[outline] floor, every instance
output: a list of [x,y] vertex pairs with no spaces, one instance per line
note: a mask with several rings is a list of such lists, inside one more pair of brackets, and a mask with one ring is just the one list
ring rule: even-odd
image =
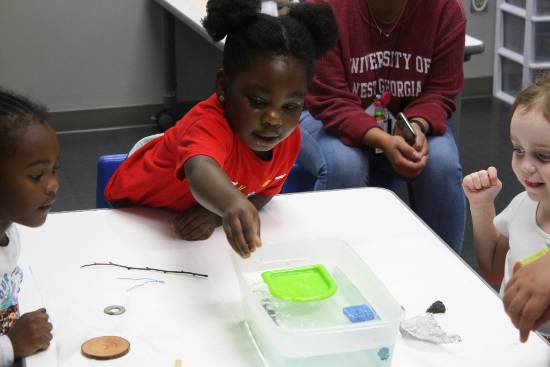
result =
[[[496,202],[497,212],[501,211],[521,189],[510,167],[511,149],[508,132],[509,122],[509,105],[490,97],[463,99],[459,143],[464,174],[493,165],[498,168],[500,180],[505,184]],[[96,172],[97,157],[104,154],[123,153],[128,152],[135,142],[143,137],[157,132],[155,126],[141,126],[141,127],[95,131],[64,133],[59,134],[62,150],[61,168],[59,172],[61,187],[53,211],[61,211],[78,210],[95,208]],[[477,270],[472,245],[471,222],[468,221],[465,236],[464,250],[462,256],[468,264]]]

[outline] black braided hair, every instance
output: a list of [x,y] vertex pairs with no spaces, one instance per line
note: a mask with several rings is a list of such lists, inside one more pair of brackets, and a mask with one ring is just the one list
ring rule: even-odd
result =
[[337,24],[329,4],[293,4],[290,8],[288,15],[276,17],[260,13],[261,0],[208,0],[207,5],[207,16],[202,20],[202,24],[214,41],[219,41],[227,35],[223,57],[223,69],[228,74],[235,74],[248,68],[251,57],[260,54],[266,54],[276,56],[285,55],[292,56],[305,64],[309,81],[312,77],[314,61],[334,45],[337,38]]
[[4,159],[14,152],[16,147],[11,144],[17,132],[34,123],[46,123],[49,119],[47,109],[43,106],[32,101],[27,98],[10,91],[0,88],[0,159]]

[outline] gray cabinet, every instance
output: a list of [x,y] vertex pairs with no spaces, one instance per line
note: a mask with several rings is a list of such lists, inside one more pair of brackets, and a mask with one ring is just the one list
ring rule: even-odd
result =
[[497,12],[495,42],[494,76],[493,93],[497,98],[509,103],[513,103],[515,97],[519,91],[530,84],[540,72],[550,71],[550,0],[497,0]]

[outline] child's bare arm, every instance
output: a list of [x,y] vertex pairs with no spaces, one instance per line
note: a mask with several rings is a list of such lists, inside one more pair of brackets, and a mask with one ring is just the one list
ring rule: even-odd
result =
[[[183,239],[188,241],[205,240],[209,238],[217,227],[222,225],[222,218],[199,205],[198,205],[177,215],[174,220],[174,229],[177,235]],[[272,198],[271,196],[259,195],[255,195],[249,198],[249,201],[259,210],[269,202]]]
[[48,320],[48,315],[45,309],[44,308],[22,315],[14,324],[7,335],[11,340],[14,352],[14,358],[16,359],[29,356],[47,348],[52,338],[51,329],[52,331],[52,326]]
[[476,255],[482,272],[488,281],[494,283],[501,281],[504,273],[504,266],[506,253],[508,249],[508,239],[497,232],[492,220],[496,217],[494,204],[494,200],[502,188],[502,184],[497,176],[497,171],[493,166],[487,169],[473,173],[465,177],[463,181],[463,187],[465,194],[469,201],[472,218],[474,243]]
[[259,210],[265,206],[272,198],[272,196],[259,195],[255,195],[249,198],[250,202],[254,205],[257,210]]
[[470,204],[470,209],[472,217],[474,246],[476,255],[481,271],[488,282],[496,284],[502,280],[504,273],[505,258],[508,250],[508,239],[500,234],[496,229],[493,223],[495,215],[495,210],[494,205],[482,205],[478,204],[474,205]]
[[204,208],[222,217],[224,230],[231,246],[241,257],[248,257],[257,247],[261,246],[260,233],[260,222],[256,207],[242,194],[236,189],[216,161],[209,157],[199,155],[191,158],[184,164],[185,174],[194,197]]

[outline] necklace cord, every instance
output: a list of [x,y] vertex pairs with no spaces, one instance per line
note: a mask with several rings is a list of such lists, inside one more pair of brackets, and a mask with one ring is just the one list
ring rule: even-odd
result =
[[380,34],[388,38],[390,37],[392,32],[396,29],[404,13],[407,4],[404,5],[399,14],[395,19],[395,22],[392,27],[388,32],[384,31],[382,27],[380,27],[370,7],[368,2],[367,1],[367,6],[370,18],[371,18],[374,23],[375,24],[373,24],[369,22],[369,24],[374,25],[377,30],[378,30]]

